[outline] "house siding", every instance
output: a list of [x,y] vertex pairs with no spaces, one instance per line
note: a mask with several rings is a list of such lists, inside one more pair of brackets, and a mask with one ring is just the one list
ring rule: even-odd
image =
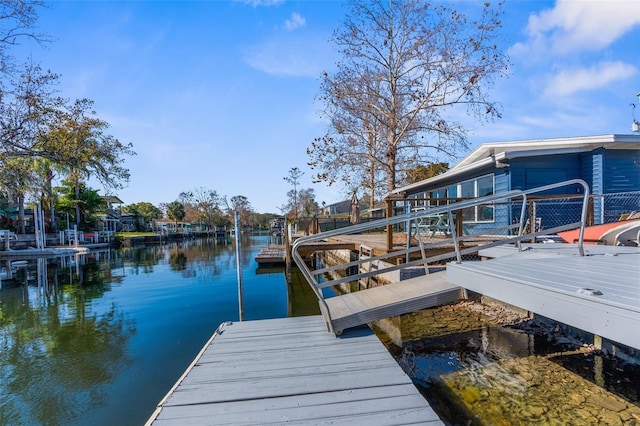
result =
[[603,165],[604,179],[604,189],[603,193],[612,193],[634,191],[640,190],[640,150],[605,150]]
[[640,210],[640,202],[637,194],[629,194],[629,192],[636,191],[640,191],[640,150],[606,150],[603,156],[602,172],[603,174],[603,189],[601,193],[608,194],[618,194],[618,196],[607,196],[594,199],[594,214],[598,205],[596,216],[602,222],[611,222],[616,220],[623,214]]
[[[514,159],[510,162],[511,166],[511,188],[526,190],[571,179],[581,178],[580,161],[579,154],[562,154],[564,155],[543,156],[522,158]],[[550,194],[567,194],[568,188],[558,188],[546,193]]]
[[[446,173],[430,182],[412,186],[404,192],[401,187],[398,192],[410,197],[420,193],[420,197],[434,189],[444,188],[493,173],[496,195],[513,190],[527,190],[572,179],[580,179],[585,181],[594,197],[594,218],[596,223],[610,222],[620,217],[620,213],[640,210],[640,137],[627,135],[604,135],[595,137],[571,138],[545,141],[528,141],[507,143],[503,146],[499,143],[483,145],[455,167],[450,175]],[[572,199],[566,200],[534,201],[536,217],[544,216],[542,226],[547,229],[562,221],[566,223],[566,215],[579,220],[582,203]],[[495,205],[496,226],[514,221],[520,213],[516,209]],[[549,190],[543,195],[580,195],[583,190],[581,184]],[[477,229],[490,225],[489,221],[471,224]],[[491,159],[497,159],[508,167],[496,168]]]

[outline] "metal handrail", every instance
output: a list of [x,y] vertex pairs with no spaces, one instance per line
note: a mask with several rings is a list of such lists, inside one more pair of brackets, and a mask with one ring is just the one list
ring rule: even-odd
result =
[[[428,274],[428,264],[455,257],[457,262],[461,264],[463,255],[474,253],[481,249],[516,243],[518,250],[522,250],[521,242],[543,234],[532,226],[533,232],[523,233],[528,195],[572,185],[580,185],[583,189],[583,201],[580,221],[544,230],[545,234],[554,233],[579,227],[578,250],[580,256],[584,256],[583,240],[588,208],[589,188],[586,182],[580,179],[573,179],[528,190],[514,190],[500,194],[496,194],[446,205],[433,207],[425,206],[424,210],[403,214],[298,238],[292,245],[292,257],[296,264],[316,295],[326,315],[331,315],[321,290],[328,287],[402,269],[416,265],[423,265]],[[340,235],[360,233],[402,223],[406,224],[407,229],[411,229],[411,223],[416,222],[425,217],[435,215],[447,215],[450,238],[428,246],[432,247],[453,243],[453,252],[427,257],[423,237],[418,229],[418,247],[412,246],[410,232],[408,232],[406,247],[383,255],[373,256],[311,271],[299,252],[300,246]],[[467,236],[458,236],[455,229],[453,211],[510,200],[521,199],[520,215],[518,223],[494,228],[490,230],[503,232],[517,229],[517,234],[477,246],[461,248],[460,243],[471,237]],[[401,264],[364,272],[320,283],[320,276],[327,273],[381,260],[406,255],[406,262]],[[420,252],[420,259],[410,261],[410,254]]]

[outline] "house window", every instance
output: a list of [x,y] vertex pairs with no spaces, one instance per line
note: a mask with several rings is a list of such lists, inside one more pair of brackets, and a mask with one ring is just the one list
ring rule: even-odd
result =
[[[494,179],[493,175],[489,175],[477,179],[477,196],[480,197],[486,196],[494,194]],[[486,205],[482,205],[477,207],[477,212],[476,221],[494,221],[494,207],[491,203]]]
[[450,186],[448,189],[448,198],[457,198],[458,196],[457,185],[453,185],[455,186]]
[[446,199],[447,197],[447,190],[446,188],[442,188],[437,190],[429,192],[430,205],[433,206],[437,206],[444,205],[448,204]]
[[[490,174],[477,178],[469,180],[444,188],[439,188],[424,194],[429,200],[428,205],[433,207],[444,205],[455,202],[454,198],[471,199],[494,194],[495,188],[494,174]],[[490,222],[494,221],[494,208],[493,204],[488,204],[465,209],[462,211],[463,220],[467,222]]]
[[[495,186],[494,177],[493,175],[488,175],[462,182],[458,185],[460,196],[465,199],[481,197],[493,194]],[[490,222],[494,221],[494,206],[490,204],[464,209],[462,213],[464,221],[471,222]]]

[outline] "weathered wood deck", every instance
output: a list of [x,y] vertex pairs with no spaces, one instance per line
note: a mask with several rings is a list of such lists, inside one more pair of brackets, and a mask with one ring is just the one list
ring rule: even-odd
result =
[[264,264],[276,265],[280,264],[284,264],[286,260],[286,250],[284,245],[277,245],[263,248],[258,254],[255,258],[256,262],[261,265]]
[[339,333],[343,330],[365,324],[380,319],[404,314],[457,301],[466,298],[465,290],[460,286],[451,284],[446,280],[444,271],[442,271],[376,287],[336,296],[325,299],[329,312],[324,311],[324,306],[320,304],[324,317],[330,319],[332,330]]
[[192,425],[209,424],[224,425],[313,424],[356,424],[379,425],[420,424],[443,424],[382,344],[370,330],[362,328],[352,330],[339,338],[326,331],[322,317],[313,316],[243,322],[224,325],[205,346],[194,362],[158,406],[146,425]]
[[480,262],[451,263],[447,265],[447,280],[455,284],[546,317],[636,349],[640,349],[640,247],[585,246],[585,257],[577,256],[577,246],[570,244],[539,244],[526,246],[526,251],[519,253],[513,248],[501,247],[479,253],[487,257],[501,256],[496,258]]

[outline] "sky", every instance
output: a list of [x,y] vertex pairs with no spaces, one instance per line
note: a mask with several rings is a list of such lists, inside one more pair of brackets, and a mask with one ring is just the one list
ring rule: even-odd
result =
[[[120,1],[56,0],[38,12],[37,30],[54,38],[44,47],[26,42],[12,51],[16,57],[30,59],[60,75],[59,94],[70,99],[90,98],[99,117],[111,125],[109,133],[124,143],[132,143],[136,155],[124,160],[131,174],[130,182],[115,194],[127,205],[143,201],[157,204],[176,200],[181,192],[204,188],[228,197],[244,195],[257,213],[279,213],[292,186],[284,179],[293,166],[303,171],[298,188],[313,188],[318,202],[330,204],[351,198],[341,188],[313,183],[306,150],[314,138],[324,135],[328,124],[319,114],[321,106],[316,100],[322,71],[332,72],[339,57],[329,38],[343,23],[348,10],[342,0],[282,0]],[[458,119],[468,127],[471,150],[484,142],[610,134],[630,134],[633,116],[640,118],[640,0],[543,1],[507,0],[500,46],[510,59],[509,77],[495,82],[490,97],[502,107],[502,118],[489,123],[477,122],[463,113]],[[478,2],[457,1],[444,2],[472,16]]]

